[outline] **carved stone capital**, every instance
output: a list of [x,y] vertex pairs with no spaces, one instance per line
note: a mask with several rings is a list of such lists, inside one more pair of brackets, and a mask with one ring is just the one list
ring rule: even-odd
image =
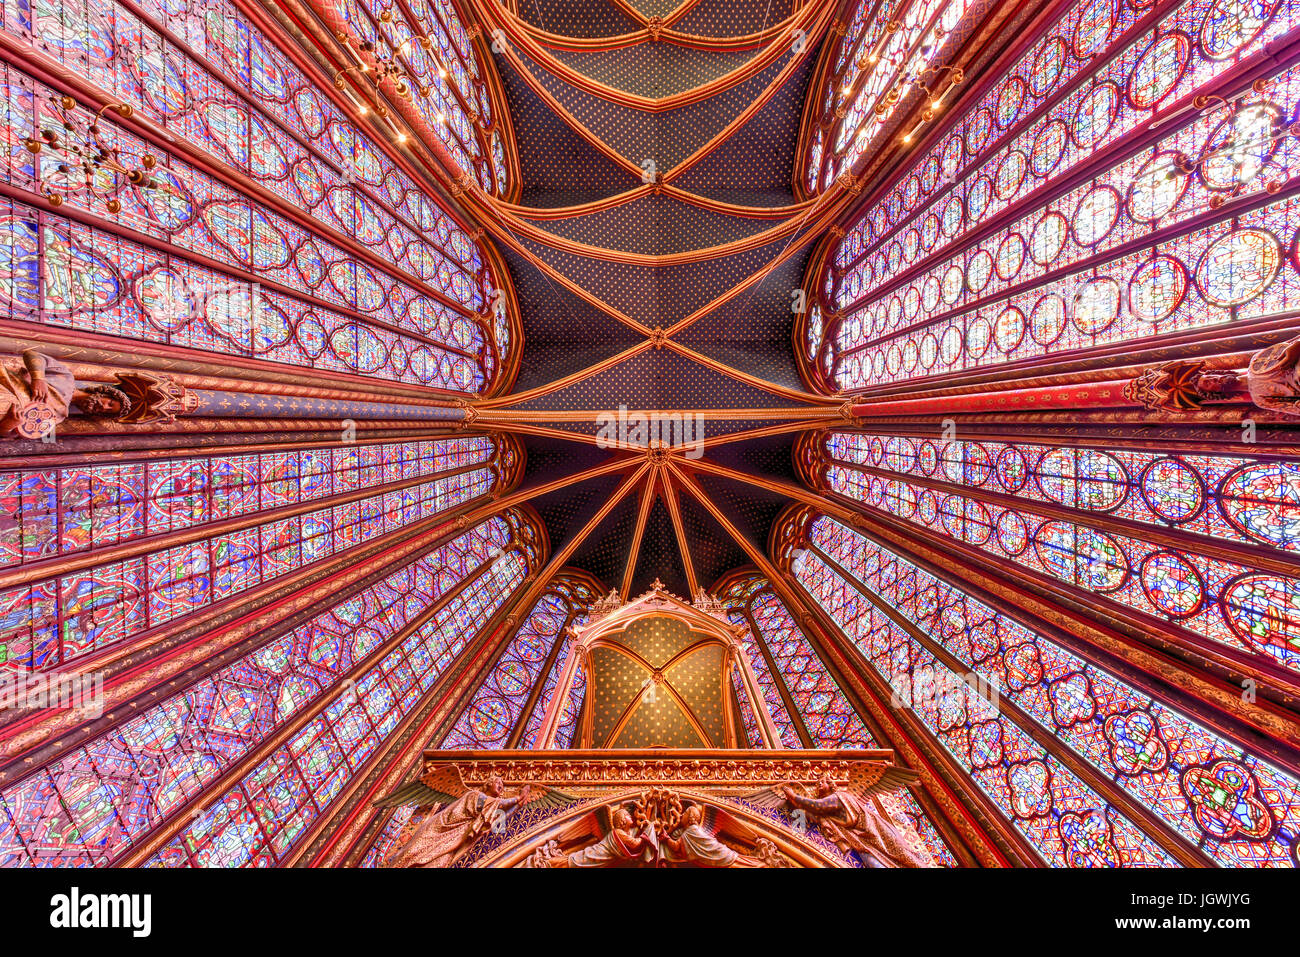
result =
[[1204,401],[1214,395],[1201,380],[1206,368],[1204,361],[1190,360],[1179,360],[1148,369],[1124,385],[1123,395],[1151,411],[1178,412],[1192,412],[1200,408]]
[[477,183],[473,176],[468,172],[462,172],[454,181],[451,185],[449,190],[453,197],[459,198],[468,192],[472,192],[477,187]]

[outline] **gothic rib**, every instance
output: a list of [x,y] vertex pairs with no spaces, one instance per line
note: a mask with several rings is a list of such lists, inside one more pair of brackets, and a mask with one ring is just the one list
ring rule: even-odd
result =
[[[661,687],[672,697],[690,726],[707,748],[722,747],[721,743],[716,742],[703,726],[692,708],[669,681],[665,680],[660,686],[656,681],[639,689],[617,719],[613,728],[601,743],[592,742],[593,747],[610,748],[631,719],[639,706],[652,687]],[[602,647],[634,662],[651,675],[657,670],[664,675],[672,665],[712,642],[706,641],[697,642],[678,652],[659,669],[655,669],[639,655],[625,647],[602,641],[592,647]]]
[[651,469],[647,474],[638,510],[636,524],[629,547],[624,572],[619,590],[624,599],[629,599],[632,580],[635,571],[641,544],[650,510],[655,500],[655,490],[661,467],[653,463]]
[[681,514],[678,490],[675,482],[670,481],[669,476],[674,473],[670,468],[666,468],[663,475],[663,483],[665,491],[665,500],[668,506],[680,557],[682,560],[690,594],[695,595],[699,589],[699,585],[691,558],[691,548],[685,531]]
[[593,80],[551,55],[546,44],[537,42],[529,31],[521,28],[521,21],[495,4],[472,0],[484,23],[490,22],[551,74],[565,81],[569,86],[613,103],[649,113],[664,112],[698,103],[731,88],[761,72],[787,52],[787,45],[780,41],[786,38],[793,40],[796,31],[801,31],[810,50],[817,49],[817,42],[829,21],[832,4],[810,3],[796,11],[766,36],[770,41],[759,54],[732,70],[694,88],[658,98],[635,95]]
[[531,207],[507,202],[495,197],[490,198],[493,204],[517,218],[537,221],[562,220],[606,211],[652,195],[663,195],[705,210],[744,218],[761,219],[779,219],[802,214],[819,202],[817,198],[807,199],[782,206],[747,206],[710,198],[681,188],[671,183],[643,184],[606,198],[568,206]]
[[[587,38],[556,34],[519,17],[517,12],[511,12],[518,20],[520,29],[526,32],[539,43],[549,47],[577,52],[625,47],[652,40],[698,49],[742,49],[755,46],[783,31],[793,15],[753,33],[743,35],[716,37],[687,33],[672,28],[673,17],[662,18],[657,34],[651,30],[647,20],[638,13],[633,19],[642,24],[642,28],[633,32],[606,37]],[[689,13],[695,4],[685,4],[679,9],[681,17]]]

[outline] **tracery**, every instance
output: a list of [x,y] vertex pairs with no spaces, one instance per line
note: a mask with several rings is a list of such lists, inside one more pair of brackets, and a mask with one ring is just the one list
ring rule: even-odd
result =
[[[1129,5],[1100,0],[1076,6],[1071,16],[1019,57],[1015,68],[933,147],[910,163],[896,185],[865,208],[817,279],[821,312],[838,318],[807,333],[806,347],[829,388],[856,389],[1094,347],[1271,314],[1288,308],[1291,281],[1281,248],[1296,229],[1285,185],[1291,177],[1292,71],[1269,69],[1263,46],[1288,32],[1295,19],[1287,4],[1185,3],[1141,33],[1127,29],[1141,11]],[[1159,252],[1145,236],[1160,235]],[[961,253],[941,255],[959,241]]]
[[[832,490],[1034,572],[1164,620],[1216,642],[1275,661],[1292,671],[1300,667],[1293,636],[1298,628],[1292,596],[1300,589],[1294,577],[1278,574],[1266,560],[1271,547],[1290,551],[1289,465],[1227,456],[1174,457],[1139,451],[1116,455],[1096,449],[1052,448],[1015,443],[960,442],[943,447],[902,437],[838,433],[828,437],[821,475]],[[1216,543],[1225,539],[1262,546],[1229,561]],[[1191,534],[1161,537],[1142,525],[1177,529]],[[1054,503],[1064,508],[1035,512],[1032,502]]]
[[[500,383],[512,333],[502,267],[470,239],[463,224],[352,120],[289,55],[275,47],[234,5],[185,4],[141,10],[85,2],[42,4],[7,5],[5,26],[15,40],[52,56],[85,82],[53,88],[9,63],[5,73],[7,183],[83,215],[70,220],[9,196],[3,216],[7,283],[1,291],[11,316],[157,343],[397,379],[461,393],[488,392]],[[73,138],[93,124],[96,142],[132,158],[153,157],[149,189],[108,173],[92,191],[67,172]],[[58,129],[61,145],[30,154],[24,143]],[[130,108],[129,125],[88,103],[105,101]]]
[[[806,530],[809,548],[792,565],[795,575],[900,692],[928,711],[927,722],[996,801],[1005,802],[1042,854],[1072,865],[1134,865],[1156,849],[1130,846],[1134,832],[1117,823],[1115,809],[1102,804],[1081,812],[1069,802],[1097,801],[1082,782],[1034,743],[1030,722],[1037,723],[1112,780],[1220,864],[1259,866],[1287,862],[1296,844],[1297,780],[1130,686],[928,572],[826,517],[815,517]],[[961,682],[936,682],[934,675],[955,674],[963,667],[988,680],[1025,715],[998,714],[985,698],[970,693]],[[1232,795],[1225,801],[1219,790],[1231,782]]]
[[[160,866],[231,866],[276,863],[301,831],[323,813],[354,771],[375,753],[479,627],[498,610],[537,560],[523,517],[492,518],[281,636],[264,635],[260,646],[207,679],[20,781],[0,795],[0,801],[26,864],[112,864],[131,851],[137,837],[166,822],[176,834],[151,859]],[[229,784],[205,814],[188,819],[175,812],[216,781]],[[272,749],[264,745],[283,737],[286,724],[300,730]]]

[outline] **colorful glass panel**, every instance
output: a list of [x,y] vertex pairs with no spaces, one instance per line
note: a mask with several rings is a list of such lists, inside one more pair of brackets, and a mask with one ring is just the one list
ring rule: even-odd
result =
[[[917,708],[916,683],[926,681],[918,665],[941,669],[930,648],[940,648],[1017,708],[1029,721],[1091,764],[1216,862],[1226,866],[1276,866],[1288,864],[1300,833],[1300,782],[1231,741],[997,611],[863,535],[823,516],[812,521],[808,558],[794,569],[797,576],[894,687],[909,696],[917,716],[930,715],[926,701]],[[1114,810],[1055,813],[1056,789],[1069,777],[1041,756],[1005,763],[1008,742],[1034,736],[1030,724],[1014,725],[1005,708],[994,718],[969,712],[972,702],[987,701],[980,695],[962,694],[968,713],[954,724],[944,710],[951,703],[939,694],[931,730],[969,767],[976,782],[1009,812],[1016,823],[1054,863],[1076,866],[1115,866],[1138,863],[1119,836]],[[886,607],[912,624],[927,641],[920,641],[883,612]],[[1055,832],[1049,837],[1029,820],[1056,818]],[[1005,770],[992,779],[985,772],[1000,763]],[[1049,778],[1053,782],[1050,796],[1040,789]],[[860,589],[843,579],[849,574]],[[898,652],[900,639],[909,651]]]

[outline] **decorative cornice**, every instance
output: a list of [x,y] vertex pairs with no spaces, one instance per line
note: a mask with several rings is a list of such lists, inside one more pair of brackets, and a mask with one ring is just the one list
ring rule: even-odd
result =
[[846,783],[851,769],[862,764],[894,764],[893,750],[832,750],[630,749],[614,751],[599,749],[569,749],[565,750],[527,750],[503,752],[426,750],[423,755],[421,773],[452,764],[459,766],[469,786],[499,775],[508,786],[534,783],[555,786],[619,784],[702,784],[744,787],[778,784],[789,781],[811,784],[826,776],[838,783]]

